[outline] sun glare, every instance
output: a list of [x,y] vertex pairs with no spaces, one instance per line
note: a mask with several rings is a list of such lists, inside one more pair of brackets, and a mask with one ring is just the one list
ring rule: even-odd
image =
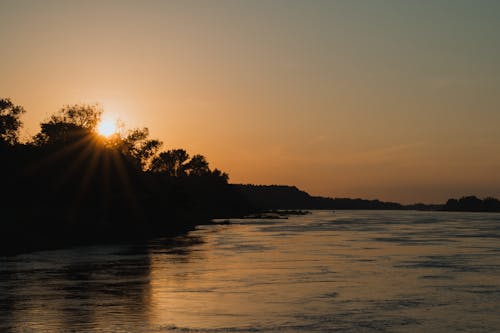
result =
[[116,121],[111,119],[103,119],[99,124],[97,129],[98,133],[104,136],[110,136],[116,133],[117,131]]

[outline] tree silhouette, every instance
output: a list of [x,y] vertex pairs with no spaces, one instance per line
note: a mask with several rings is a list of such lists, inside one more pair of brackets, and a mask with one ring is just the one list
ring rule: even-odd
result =
[[163,173],[170,176],[175,177],[180,177],[186,175],[187,162],[189,158],[189,154],[183,149],[173,149],[175,150],[170,150],[160,153],[157,157],[153,158],[151,165],[151,171]]
[[182,178],[187,176],[194,177],[210,177],[217,180],[219,182],[227,184],[229,178],[228,174],[217,169],[211,170],[208,162],[204,156],[200,154],[196,154],[190,158],[189,154],[183,149],[175,149],[162,152],[153,158],[151,162],[149,171],[160,174],[166,175],[170,177]]
[[227,183],[228,175],[216,169],[212,172],[204,155],[195,155],[191,158],[184,149],[173,149],[157,154],[162,142],[149,138],[148,128],[140,128],[119,132],[106,138],[95,131],[104,111],[97,105],[73,105],[65,106],[40,124],[41,130],[27,144],[18,144],[18,131],[21,125],[19,117],[24,111],[22,107],[16,106],[8,99],[1,99],[0,104],[0,183],[2,187],[0,206],[0,253],[97,242],[104,242],[123,239],[136,239],[185,231],[197,223],[210,218],[240,215],[247,209],[245,202],[234,187]]
[[115,147],[123,154],[133,161],[141,170],[148,169],[152,159],[157,153],[162,144],[161,141],[154,139],[148,139],[149,131],[146,127],[141,129],[136,129],[130,130],[124,138],[115,139]]
[[20,115],[25,112],[24,107],[13,104],[9,97],[4,99],[0,99],[0,142],[4,142],[10,144],[14,144],[18,142],[18,133],[22,123],[20,120]]
[[51,116],[48,121],[41,123],[41,131],[33,139],[34,143],[39,146],[57,144],[67,144],[87,137],[93,133],[101,117],[103,110],[97,105],[85,105],[71,105],[65,106],[56,114]]
[[208,163],[203,155],[201,155],[197,154],[192,157],[190,161],[186,164],[186,170],[189,175],[196,176],[205,176],[210,174],[209,164]]
[[58,113],[50,117],[50,122],[57,123],[68,123],[76,125],[76,126],[90,130],[95,130],[95,129],[101,118],[103,111],[99,105],[95,104],[91,105],[87,104],[77,104],[73,105],[67,105],[62,108]]
[[146,169],[149,165],[150,161],[160,148],[162,144],[159,140],[153,139],[148,139],[149,131],[147,128],[129,130],[123,137],[118,133],[108,138],[101,137],[96,132],[96,128],[101,118],[103,111],[98,105],[92,105],[85,104],[81,105],[71,105],[63,107],[59,112],[51,116],[48,121],[41,123],[41,131],[33,139],[33,143],[38,146],[54,146],[67,148],[69,144],[77,144],[82,147],[91,143],[94,147],[91,149],[105,148],[114,150],[121,154],[139,169]]
[[223,172],[220,170],[216,168],[211,173],[212,176],[220,180],[224,183],[228,183],[229,179],[229,175],[227,173]]

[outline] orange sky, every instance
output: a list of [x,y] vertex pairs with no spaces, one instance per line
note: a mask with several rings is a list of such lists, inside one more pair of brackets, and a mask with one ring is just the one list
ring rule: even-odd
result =
[[99,102],[110,113],[118,116],[131,127],[148,126],[153,136],[164,141],[166,149],[184,147],[191,153],[203,153],[214,166],[228,172],[232,182],[268,184],[293,184],[315,195],[358,197],[406,202],[442,202],[448,198],[471,194],[500,196],[500,38],[500,3],[487,1],[440,1],[424,2],[388,1],[96,1],[0,1],[0,70],[0,97],[9,97],[26,108],[24,137],[36,134],[38,123],[65,104]]

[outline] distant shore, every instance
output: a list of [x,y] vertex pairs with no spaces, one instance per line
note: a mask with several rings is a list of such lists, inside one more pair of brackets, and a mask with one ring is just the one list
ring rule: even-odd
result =
[[368,210],[411,210],[434,211],[453,211],[476,212],[500,212],[500,201],[495,198],[488,198],[480,199],[474,196],[465,196],[458,199],[449,199],[446,203],[440,204],[426,204],[420,203],[404,205],[396,202],[386,202],[378,200],[369,200],[357,198],[333,198],[317,196],[312,196],[306,192],[301,190],[294,186],[278,185],[265,185],[239,184],[233,186],[237,187],[244,195],[252,207],[269,210],[276,209],[323,209],[342,210],[346,209],[355,210],[359,209]]

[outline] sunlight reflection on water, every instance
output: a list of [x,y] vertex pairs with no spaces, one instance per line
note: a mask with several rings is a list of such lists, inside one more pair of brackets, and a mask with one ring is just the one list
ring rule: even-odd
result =
[[500,214],[415,212],[317,211],[310,215],[291,217],[287,220],[233,220],[231,225],[202,226],[188,235],[171,240],[157,239],[146,244],[98,246],[43,252],[0,258],[0,331],[15,332],[259,332],[366,332],[465,331],[472,332],[497,330],[500,325]]

